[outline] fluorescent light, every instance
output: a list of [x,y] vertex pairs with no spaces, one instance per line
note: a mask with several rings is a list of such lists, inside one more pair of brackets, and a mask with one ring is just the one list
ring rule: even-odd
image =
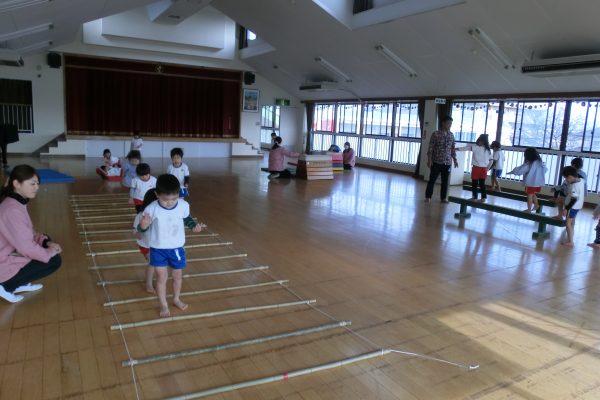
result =
[[386,58],[397,67],[410,77],[417,77],[416,71],[394,53],[382,44],[380,44],[374,47],[380,54]]
[[0,35],[0,41],[6,41],[26,36],[46,31],[53,29],[53,24],[49,23],[44,24],[15,31]]
[[0,13],[3,13],[13,11],[31,6],[37,5],[45,3],[52,1],[53,0],[10,0],[0,3]]
[[323,67],[331,72],[335,74],[346,82],[352,82],[352,81],[349,76],[333,65],[326,60],[321,57],[316,57],[315,60],[317,62]]
[[42,42],[23,47],[22,48],[14,49],[15,52],[21,53],[25,53],[33,51],[47,48],[51,46],[52,46],[53,42],[51,41],[46,41]]
[[255,40],[257,37],[255,33],[249,30],[247,30],[247,39],[251,41]]
[[515,68],[514,64],[510,59],[493,41],[489,36],[478,27],[475,27],[471,29],[470,28],[469,33],[473,39],[474,39],[484,48],[488,51],[490,55],[506,69]]

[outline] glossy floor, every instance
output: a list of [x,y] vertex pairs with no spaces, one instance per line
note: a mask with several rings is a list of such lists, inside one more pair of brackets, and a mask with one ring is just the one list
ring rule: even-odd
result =
[[[207,273],[266,265],[269,269],[185,279],[184,292],[270,283],[273,279],[289,280],[287,286],[262,286],[186,296],[188,311],[171,310],[177,316],[314,299],[317,303],[196,319],[111,331],[111,325],[157,318],[156,301],[142,301],[105,307],[103,303],[148,296],[140,282],[99,286],[96,282],[143,278],[144,267],[92,270],[88,267],[144,262],[139,253],[86,256],[88,252],[131,250],[134,242],[98,243],[103,240],[130,239],[131,216],[114,216],[130,212],[119,185],[101,181],[94,175],[95,161],[56,159],[47,160],[15,159],[76,176],[75,184],[46,184],[29,207],[36,228],[52,235],[65,248],[62,270],[43,281],[45,288],[18,304],[0,303],[0,398],[73,399],[165,398],[325,364],[383,348],[397,349],[481,368],[471,371],[435,361],[399,354],[391,354],[292,379],[213,396],[222,399],[600,399],[599,359],[600,321],[597,306],[600,295],[600,252],[585,246],[592,239],[594,222],[588,209],[578,216],[574,249],[560,246],[561,228],[550,228],[551,238],[540,243],[530,239],[535,224],[478,210],[462,225],[452,217],[458,205],[423,204],[424,183],[404,175],[362,168],[335,177],[334,181],[270,180],[259,170],[262,160],[216,159],[188,160],[192,171],[190,191],[191,212],[219,236],[189,236],[187,244],[224,244],[188,249],[188,259],[214,258],[207,261],[190,261],[185,273]],[[339,328],[237,348],[123,368],[122,361],[268,336],[328,324],[335,320],[352,320],[351,331]],[[155,171],[164,170],[167,160],[148,160]],[[86,197],[71,204],[71,194],[97,194],[96,200]],[[490,199],[496,203],[520,208],[524,205],[505,199]],[[121,230],[125,233],[97,234],[100,230]],[[453,195],[470,195],[453,187]]]

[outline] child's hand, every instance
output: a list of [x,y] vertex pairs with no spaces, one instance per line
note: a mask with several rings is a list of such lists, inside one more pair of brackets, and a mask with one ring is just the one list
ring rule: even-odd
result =
[[144,213],[140,221],[140,225],[141,229],[145,230],[146,229],[151,225],[152,221],[151,217],[148,214]]
[[199,223],[191,230],[195,233],[197,233],[201,232],[204,227],[206,227],[207,226],[201,223]]
[[134,200],[135,199],[131,198],[128,200],[128,204],[133,205],[134,205]]

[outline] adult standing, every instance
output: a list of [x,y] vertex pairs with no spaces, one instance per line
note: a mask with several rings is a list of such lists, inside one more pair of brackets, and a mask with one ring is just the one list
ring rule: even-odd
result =
[[427,164],[430,169],[430,175],[425,194],[425,202],[430,202],[432,196],[435,183],[439,175],[441,175],[441,188],[440,197],[442,203],[448,203],[447,197],[448,185],[448,181],[450,173],[450,169],[453,163],[455,168],[458,167],[456,155],[454,135],[450,130],[453,120],[450,116],[445,116],[441,122],[441,129],[436,131],[432,134],[427,153]]
[[23,300],[23,296],[17,293],[37,291],[42,288],[43,284],[32,284],[31,282],[49,275],[56,271],[61,266],[61,247],[44,234],[35,232],[27,208],[27,203],[36,196],[39,186],[39,177],[35,169],[28,165],[19,165],[13,168],[7,182],[0,191],[0,297],[12,303]]

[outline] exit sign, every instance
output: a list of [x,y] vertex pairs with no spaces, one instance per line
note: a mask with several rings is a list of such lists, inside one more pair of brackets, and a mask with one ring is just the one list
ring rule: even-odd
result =
[[277,98],[279,99],[275,99],[275,105],[282,106],[290,106],[290,101],[291,100],[287,99]]

